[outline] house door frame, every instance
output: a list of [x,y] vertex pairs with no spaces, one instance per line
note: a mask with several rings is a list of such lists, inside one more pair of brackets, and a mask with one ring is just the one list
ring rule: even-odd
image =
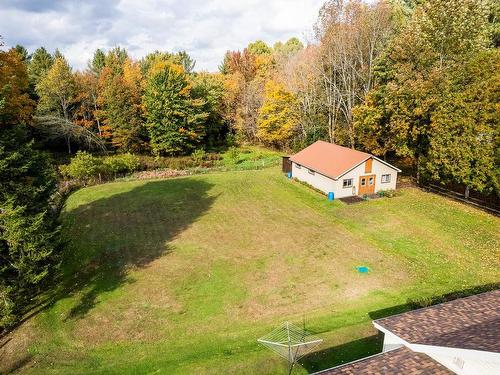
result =
[[372,174],[368,175],[364,175],[359,177],[359,182],[358,195],[370,194],[374,194],[375,192],[376,176],[375,174]]

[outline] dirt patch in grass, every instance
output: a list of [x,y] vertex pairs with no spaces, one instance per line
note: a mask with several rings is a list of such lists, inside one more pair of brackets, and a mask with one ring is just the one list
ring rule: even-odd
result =
[[29,320],[7,335],[0,339],[0,374],[9,373],[28,369],[32,365],[33,355],[29,350],[30,345],[35,341],[36,335],[36,329],[32,321]]

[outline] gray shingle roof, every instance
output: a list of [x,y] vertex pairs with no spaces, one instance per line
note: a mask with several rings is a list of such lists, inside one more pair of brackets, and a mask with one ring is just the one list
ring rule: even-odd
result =
[[500,352],[500,290],[493,291],[455,300],[437,305],[416,310],[394,316],[376,320],[375,323],[410,343],[495,352]]
[[409,375],[448,375],[453,373],[445,367],[428,356],[424,354],[414,352],[405,347],[383,353],[354,362],[330,369],[317,373],[323,375],[378,375],[398,375],[402,374]]

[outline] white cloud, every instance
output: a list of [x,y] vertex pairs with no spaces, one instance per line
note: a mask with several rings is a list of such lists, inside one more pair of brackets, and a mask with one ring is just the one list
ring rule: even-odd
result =
[[219,0],[119,0],[113,1],[89,0],[84,2],[76,0],[8,0],[0,2],[1,33],[7,47],[22,43],[31,52],[41,45],[50,50],[60,49],[75,68],[83,69],[97,47],[106,49],[119,45],[126,48],[133,57],[138,58],[156,49],[170,51],[186,50],[197,62],[197,70],[215,71],[226,50],[242,49],[251,41],[261,39],[271,45],[280,40],[284,41],[295,35],[304,41],[310,33],[323,0],[249,0],[241,1]]

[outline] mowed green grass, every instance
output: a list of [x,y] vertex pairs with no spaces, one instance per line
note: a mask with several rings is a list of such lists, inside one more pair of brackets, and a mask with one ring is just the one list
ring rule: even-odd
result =
[[[294,373],[305,373],[342,363],[380,350],[380,341],[370,321],[385,309],[396,311],[410,299],[433,296],[500,281],[500,246],[499,219],[477,210],[416,189],[402,189],[398,197],[378,199],[349,206],[331,201],[304,186],[286,179],[276,168],[257,171],[229,172],[167,180],[118,182],[83,189],[70,196],[62,215],[63,232],[69,243],[63,266],[63,285],[54,303],[21,326],[0,350],[0,371],[16,370],[22,373],[81,374],[222,374],[283,374],[286,362],[256,343],[256,339],[286,320],[305,325],[325,340],[317,353],[304,359]],[[364,264],[370,268],[369,274],[358,274],[354,267]]]

